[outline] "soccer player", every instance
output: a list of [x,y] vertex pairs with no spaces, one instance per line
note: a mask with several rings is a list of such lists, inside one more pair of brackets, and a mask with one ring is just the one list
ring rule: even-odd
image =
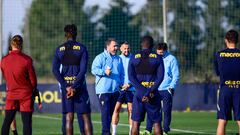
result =
[[[77,113],[77,115],[78,123],[81,134],[81,135],[85,135],[84,127],[84,123],[83,118],[81,113]],[[63,135],[66,135],[66,127],[65,129],[66,125],[66,113],[62,113],[62,131]]]
[[[62,110],[66,115],[66,135],[73,135],[73,128],[74,112],[81,113],[84,123],[84,130],[86,135],[92,135],[92,126],[90,112],[91,112],[90,105],[90,101],[85,81],[85,75],[87,70],[88,54],[86,47],[82,44],[76,41],[77,33],[77,28],[74,24],[70,24],[65,26],[64,30],[67,41],[58,47],[57,48],[54,56],[53,65],[53,72],[56,78],[59,82],[61,86],[62,92]],[[60,65],[62,65],[62,72],[60,72]]]
[[16,35],[11,39],[11,43],[12,51],[2,59],[1,64],[1,69],[4,77],[6,81],[7,91],[5,110],[5,118],[2,127],[1,135],[8,135],[9,133],[10,126],[15,116],[17,110],[19,110],[21,113],[23,125],[23,134],[26,135],[31,135],[32,133],[32,121],[33,105],[33,101],[32,97],[33,93],[33,90],[36,89],[37,84],[37,80],[35,72],[33,66],[32,59],[21,51],[22,49],[23,40],[21,36],[20,35]]
[[239,35],[238,37],[238,32],[234,30],[231,30],[227,32],[225,36],[225,40],[226,48],[220,51],[215,54],[215,69],[216,73],[220,78],[220,88],[218,92],[217,114],[218,124],[217,131],[217,135],[225,135],[226,127],[228,120],[232,120],[232,110],[234,115],[234,120],[238,122],[237,123],[239,128],[239,134],[240,132],[240,69],[240,50],[236,48],[236,44],[238,43]]
[[100,105],[101,112],[102,126],[102,135],[108,135],[112,134],[110,132],[111,120],[113,113],[119,94],[120,87],[123,85],[124,79],[124,71],[122,62],[121,58],[117,55],[118,45],[117,41],[113,38],[109,38],[106,42],[104,52],[103,52],[96,56],[92,64],[92,71],[91,69],[92,74],[96,76],[95,83],[96,94],[97,94]]
[[141,46],[142,50],[137,53],[130,59],[129,64],[128,72],[130,81],[133,85],[135,87],[136,91],[133,98],[132,119],[133,120],[132,131],[132,135],[138,135],[139,133],[139,127],[142,121],[144,121],[146,111],[148,115],[150,120],[153,121],[154,131],[154,135],[158,135],[162,134],[161,127],[160,122],[161,124],[161,114],[160,109],[161,111],[160,99],[159,101],[160,97],[157,87],[158,88],[163,79],[164,75],[164,67],[162,57],[156,54],[157,53],[152,52],[153,44],[154,46],[153,39],[151,36],[144,36],[141,40]]
[[129,134],[131,134],[132,122],[131,118],[132,112],[132,108],[133,92],[136,90],[132,86],[129,80],[128,75],[128,66],[130,58],[132,56],[130,53],[130,47],[128,42],[123,42],[121,45],[120,49],[121,53],[120,57],[121,57],[123,63],[124,73],[125,74],[124,79],[124,83],[121,89],[120,94],[120,95],[116,104],[115,107],[112,118],[112,135],[116,135],[117,125],[119,121],[119,115],[121,108],[122,104],[125,103],[127,104],[128,115],[129,123],[129,132],[130,130]]
[[[10,126],[11,128],[11,132],[12,130],[13,135],[18,135],[16,123],[16,121],[15,116]],[[12,48],[10,44],[8,48],[9,50],[9,54],[12,50]]]
[[[160,96],[161,102],[163,103],[162,110],[164,118],[163,125],[163,134],[168,134],[168,133],[170,130],[171,117],[172,109],[172,105],[173,97],[175,89],[180,77],[179,73],[179,69],[177,59],[169,52],[168,51],[168,47],[166,43],[159,43],[157,46],[157,51],[156,49],[157,54],[161,55],[163,59],[165,72],[164,78],[158,89]],[[152,128],[152,121],[149,120],[151,119],[147,119],[147,124],[146,129],[151,132]]]
[[[77,113],[77,116],[79,127],[81,134],[81,135],[85,135],[84,126],[84,122],[82,116],[82,114],[81,113]],[[66,135],[66,127],[65,129],[66,125],[66,113],[62,113],[62,130],[61,128],[63,135]],[[59,83],[59,90],[62,95],[62,93],[61,86]],[[59,69],[61,73],[62,71],[62,65],[60,65],[60,69]]]
[[[16,121],[15,116],[10,126],[11,128],[11,132],[12,130],[13,135],[18,135],[16,123]],[[35,93],[38,93],[38,95],[35,96],[38,96],[38,101],[39,105],[38,106],[40,110],[43,108],[39,94],[39,92],[40,91],[35,91]],[[9,54],[12,50],[12,48],[10,44],[8,48],[9,50]]]

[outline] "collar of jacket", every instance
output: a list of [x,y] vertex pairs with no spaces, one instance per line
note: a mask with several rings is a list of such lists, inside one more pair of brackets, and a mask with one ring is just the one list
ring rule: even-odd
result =
[[166,58],[169,54],[170,56],[170,52],[169,51],[165,51],[163,56],[161,57]]
[[104,50],[104,54],[108,57],[112,58],[117,56],[117,54],[115,55],[111,55],[105,48]]

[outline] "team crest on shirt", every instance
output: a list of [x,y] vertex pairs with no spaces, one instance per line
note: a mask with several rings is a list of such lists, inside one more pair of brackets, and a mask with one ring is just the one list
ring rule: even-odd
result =
[[141,58],[141,54],[137,54],[136,53],[135,58]]
[[151,58],[157,58],[157,54],[150,53],[149,56]]
[[82,48],[80,46],[76,45],[74,45],[73,48],[73,50],[80,50]]
[[[75,45],[71,48],[74,50],[80,50],[82,48],[78,45]],[[65,46],[63,46],[59,48],[59,51],[65,51],[66,50]]]
[[65,47],[63,46],[64,47],[60,47],[59,50],[61,51],[65,51]]

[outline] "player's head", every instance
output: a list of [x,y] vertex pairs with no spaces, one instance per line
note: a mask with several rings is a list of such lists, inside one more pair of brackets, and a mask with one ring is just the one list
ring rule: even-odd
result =
[[235,44],[235,46],[238,42],[238,37],[239,39],[238,32],[234,30],[230,30],[226,33],[225,38],[225,43],[227,44],[231,43],[229,44]]
[[164,55],[164,54],[168,49],[168,47],[166,43],[158,43],[156,49],[157,54],[158,54],[162,56]]
[[64,27],[65,37],[69,39],[69,38],[76,39],[77,33],[77,28],[75,24],[69,24]]
[[125,41],[121,43],[121,47],[120,48],[121,54],[127,56],[130,54],[130,50],[129,43],[126,41]]
[[23,39],[20,35],[16,35],[12,37],[11,42],[11,49],[14,50],[15,49],[22,50]]
[[142,37],[141,41],[141,45],[142,49],[152,49],[154,45],[154,42],[152,37],[150,36],[146,36]]
[[107,41],[105,43],[105,48],[111,55],[115,55],[116,54],[118,49],[118,45],[117,40],[113,38],[111,38],[107,39]]

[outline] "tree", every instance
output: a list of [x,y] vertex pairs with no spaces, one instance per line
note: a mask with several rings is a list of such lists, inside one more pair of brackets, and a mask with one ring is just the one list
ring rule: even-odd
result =
[[223,11],[225,16],[226,16],[227,19],[230,27],[227,28],[228,31],[231,28],[238,29],[239,31],[240,27],[240,21],[239,23],[240,17],[240,1],[238,0],[228,0],[226,4],[226,7],[225,8],[230,10],[225,10]]
[[[83,43],[88,46],[91,42],[93,37],[93,27],[89,20],[88,16],[84,13],[83,8],[84,1],[80,0],[34,0],[32,4],[28,14],[28,23],[29,33],[30,51],[33,58],[35,62],[35,66],[38,76],[49,76],[51,73],[51,65],[55,48],[63,42],[65,41],[63,28],[67,24],[73,24],[77,25],[78,29],[78,35],[77,40]],[[25,30],[25,35],[26,33],[28,30]]]
[[162,7],[162,3],[158,0],[148,0],[147,4],[146,4],[140,12],[136,15],[135,15],[133,20],[132,23],[135,24],[139,25],[141,29],[141,34],[142,36],[146,35],[150,35],[154,37],[153,38],[159,41],[162,40],[163,36],[163,31],[162,27],[163,27]]
[[132,19],[133,17],[130,12],[128,3],[122,0],[114,0],[116,1],[112,1],[111,9],[99,20],[98,21],[95,25],[96,26],[102,25],[102,27],[96,32],[98,32],[98,36],[96,38],[96,46],[94,47],[99,48],[94,52],[97,53],[103,51],[104,43],[107,39],[107,38],[111,37],[115,38],[120,42],[127,41],[130,43],[132,51],[139,49],[139,42],[140,34],[139,26],[137,25],[131,24]]
[[[213,1],[203,0],[204,5],[206,5],[206,7],[204,11],[202,12],[202,16],[204,19],[205,24],[204,29],[205,27],[203,34],[204,35],[203,40],[204,47],[199,50],[200,52],[196,61],[197,61],[197,65],[199,66],[199,73],[205,73],[209,74],[213,76],[215,74],[214,69],[213,60],[214,62],[214,55],[216,52],[217,51],[224,48],[224,35],[225,31],[223,27],[221,26],[224,18],[223,10],[224,12],[224,7],[221,6],[221,0],[217,0]],[[202,77],[204,77],[204,74],[201,74]]]
[[[202,41],[200,27],[197,22],[200,20],[198,16],[201,10],[194,2],[194,0],[182,0],[178,1],[172,0],[168,0],[166,5],[167,9],[167,13],[168,21],[167,20],[168,43],[170,51],[176,55],[179,61],[181,68],[180,67],[183,79],[189,75],[189,74],[193,73],[197,66],[194,66],[198,63],[195,61],[197,57],[199,52],[198,53],[197,47]],[[152,35],[156,41],[163,42],[163,20],[162,1],[156,0],[149,0],[142,10],[137,15],[134,19],[133,23],[141,24],[141,32],[143,35],[148,34]]]

